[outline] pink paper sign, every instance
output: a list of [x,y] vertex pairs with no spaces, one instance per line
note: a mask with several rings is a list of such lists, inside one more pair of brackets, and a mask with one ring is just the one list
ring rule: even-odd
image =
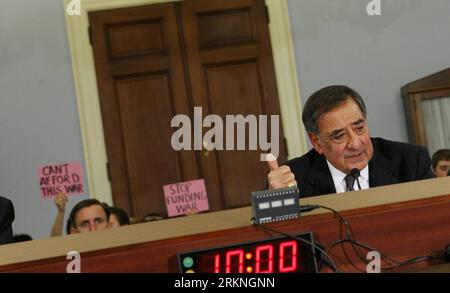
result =
[[163,186],[168,214],[169,217],[172,217],[186,214],[193,211],[198,212],[204,211],[208,211],[209,209],[208,199],[205,186],[204,179],[197,180],[189,181],[167,185]]
[[41,196],[45,198],[53,197],[62,192],[68,195],[78,195],[84,193],[83,177],[81,171],[81,166],[80,162],[71,162],[73,163],[68,163],[40,166],[38,170]]

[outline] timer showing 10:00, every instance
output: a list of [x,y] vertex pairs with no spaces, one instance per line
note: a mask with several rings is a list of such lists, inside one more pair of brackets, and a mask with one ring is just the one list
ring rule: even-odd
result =
[[[312,247],[298,239],[286,237],[280,238],[273,238],[266,240],[239,244],[178,254],[178,258],[181,272],[190,273],[284,273],[317,272],[317,266]],[[312,233],[306,233],[297,236],[312,243]]]

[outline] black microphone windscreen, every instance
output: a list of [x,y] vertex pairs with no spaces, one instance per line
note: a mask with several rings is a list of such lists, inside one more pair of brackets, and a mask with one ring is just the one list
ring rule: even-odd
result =
[[353,168],[350,173],[352,176],[356,178],[359,177],[360,173],[360,170],[356,168]]

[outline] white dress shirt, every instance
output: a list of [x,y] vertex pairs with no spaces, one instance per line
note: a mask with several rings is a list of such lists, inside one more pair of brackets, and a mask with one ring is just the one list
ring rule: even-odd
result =
[[[341,171],[337,169],[327,160],[327,164],[331,173],[332,177],[335,187],[337,193],[341,193],[346,191],[346,184],[344,179],[347,174],[346,174]],[[361,186],[361,189],[368,189],[369,187],[369,169],[367,165],[363,170],[360,171],[360,175],[358,178],[358,180]],[[355,179],[354,186],[354,190],[359,190],[359,188],[356,180]]]

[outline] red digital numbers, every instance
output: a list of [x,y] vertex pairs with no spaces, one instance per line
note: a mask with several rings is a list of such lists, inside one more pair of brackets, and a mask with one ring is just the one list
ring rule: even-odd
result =
[[[292,241],[284,242],[280,244],[279,249],[280,247],[279,254],[279,271],[280,273],[284,273],[296,271],[297,267],[297,241]],[[286,265],[286,261],[290,261],[290,265]]]
[[244,250],[242,249],[238,249],[236,250],[232,250],[227,252],[226,255],[226,262],[225,273],[231,273],[232,267],[232,258],[238,257],[238,272],[236,273],[243,273],[244,271]]
[[[289,241],[284,241],[275,246],[278,248],[278,254],[276,260],[274,257],[274,253],[276,250],[272,244],[260,245],[255,247],[254,259],[247,258],[246,271],[249,272],[253,271],[252,265],[254,264],[254,273],[273,273],[275,268],[274,264],[277,260],[278,265],[277,268],[279,273],[295,272],[298,268],[298,243],[294,240]],[[244,249],[233,249],[225,252],[225,273],[244,273],[244,258],[245,254]],[[221,254],[219,253],[214,255],[214,273],[221,273]]]
[[214,273],[220,273],[220,254],[216,254],[214,258]]
[[[273,245],[262,245],[264,246],[259,246],[257,247],[255,252],[256,256],[256,264],[255,273],[273,273]],[[265,269],[261,269],[261,263],[266,264],[267,268]],[[262,253],[264,255],[262,259],[261,257]],[[260,261],[263,260],[265,261]]]

